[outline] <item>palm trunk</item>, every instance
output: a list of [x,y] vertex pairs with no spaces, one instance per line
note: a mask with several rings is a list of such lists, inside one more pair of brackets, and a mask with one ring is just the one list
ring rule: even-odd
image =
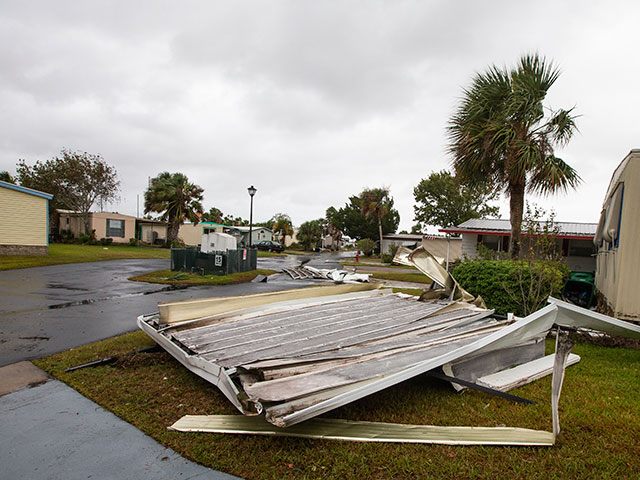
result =
[[171,222],[168,234],[168,236],[167,240],[169,244],[172,244],[178,238],[178,234],[180,226],[179,222],[173,221],[175,222]]
[[379,255],[382,255],[382,246],[383,236],[381,220],[383,218],[379,216],[378,219],[379,239],[380,239],[379,248]]
[[524,205],[524,194],[525,186],[524,181],[516,183],[509,184],[510,206],[511,240],[509,247],[509,253],[512,260],[516,260],[519,259],[521,250],[521,229]]

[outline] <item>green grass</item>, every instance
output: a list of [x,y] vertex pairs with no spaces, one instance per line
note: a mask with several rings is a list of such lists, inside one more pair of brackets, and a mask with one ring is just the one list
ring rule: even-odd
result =
[[286,256],[286,254],[284,253],[269,252],[265,251],[258,250],[257,252],[257,256],[260,257],[279,257]]
[[393,287],[395,288],[392,288],[393,293],[402,293],[419,297],[423,292],[424,291],[423,289],[413,288],[399,288]]
[[372,277],[385,280],[396,281],[418,283],[430,284],[432,282],[430,278],[422,273],[411,273],[389,272],[371,272]]
[[[574,351],[582,356],[582,362],[568,369],[560,403],[561,433],[555,446],[550,448],[506,447],[459,447],[439,445],[364,443],[253,436],[171,432],[166,428],[185,414],[238,414],[236,410],[215,387],[191,373],[166,353],[129,355],[117,364],[63,373],[67,367],[151,345],[152,341],[140,331],[74,349],[35,361],[37,365],[181,455],[207,466],[248,479],[355,479],[475,478],[492,479],[602,478],[640,478],[640,424],[640,351],[578,344]],[[414,424],[494,426],[502,425],[551,430],[550,377],[517,389],[511,393],[538,401],[538,405],[523,405],[475,391],[456,394],[446,383],[421,376],[327,413],[326,417]]]
[[0,270],[16,269],[63,264],[101,261],[121,259],[143,259],[170,258],[170,250],[161,248],[112,245],[108,246],[96,245],[52,244],[49,247],[49,254],[45,256],[18,256],[0,255]]
[[168,270],[160,270],[129,278],[129,280],[134,281],[163,284],[180,285],[224,285],[251,282],[257,275],[270,275],[278,272],[267,269],[257,269],[246,272],[242,272],[226,275],[204,275],[192,274]]

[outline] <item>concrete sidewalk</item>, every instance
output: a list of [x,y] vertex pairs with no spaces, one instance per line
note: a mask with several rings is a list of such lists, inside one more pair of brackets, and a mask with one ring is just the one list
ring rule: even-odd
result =
[[0,397],[0,462],[3,478],[20,479],[59,479],[64,480],[93,478],[100,479],[213,479],[228,480],[237,478],[199,465],[185,459],[172,450],[164,447],[148,436],[59,381],[47,379],[43,372],[28,361],[0,368],[0,385],[7,386],[9,378],[17,390]]

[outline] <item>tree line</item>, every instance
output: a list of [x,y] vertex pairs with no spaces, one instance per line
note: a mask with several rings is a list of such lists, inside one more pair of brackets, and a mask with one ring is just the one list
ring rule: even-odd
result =
[[[559,76],[559,70],[543,57],[532,54],[522,56],[517,65],[510,69],[491,66],[485,72],[476,74],[469,88],[464,89],[460,103],[447,124],[448,151],[452,158],[452,171],[433,171],[414,187],[414,233],[420,233],[427,224],[450,228],[472,218],[498,216],[498,207],[490,204],[503,192],[509,199],[511,231],[510,253],[513,259],[519,257],[525,192],[547,194],[574,188],[582,181],[574,169],[555,155],[555,149],[566,145],[577,129],[572,109],[551,110],[542,105],[547,93]],[[18,161],[15,178],[6,171],[0,172],[0,179],[53,194],[52,210],[69,209],[79,213],[88,231],[89,213],[95,204],[112,202],[118,198],[119,186],[116,170],[99,155],[62,149],[60,156],[30,166],[23,160]],[[336,244],[343,235],[356,239],[376,239],[380,247],[383,235],[396,232],[400,217],[387,187],[364,188],[359,194],[350,196],[344,207],[328,207],[323,218],[302,222],[297,233],[298,241],[307,249],[314,248],[326,234]],[[144,196],[144,214],[155,213],[169,224],[169,241],[175,241],[181,224],[185,221],[207,221],[229,225],[248,225],[248,220],[224,213],[214,206],[204,213],[202,205],[203,189],[181,173],[162,172],[152,180]],[[271,228],[280,240],[294,233],[291,219],[286,213],[277,213],[268,221],[254,224]]]

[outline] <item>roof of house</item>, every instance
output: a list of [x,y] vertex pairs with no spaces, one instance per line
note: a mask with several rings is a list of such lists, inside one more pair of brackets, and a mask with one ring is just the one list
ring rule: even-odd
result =
[[[229,226],[229,228],[233,228],[239,230],[239,231],[244,233],[248,233],[250,229],[250,227],[249,226]],[[266,227],[258,226],[253,226],[251,228],[254,232],[260,229],[266,230],[273,233],[274,232],[270,229]]]
[[2,187],[43,198],[50,200],[53,198],[53,195],[48,193],[43,192],[33,189],[17,185],[4,181],[0,181],[0,187]]
[[[461,234],[465,233],[478,234],[510,235],[511,231],[511,224],[509,219],[470,219],[455,227],[440,229],[440,232]],[[559,230],[557,238],[593,239],[595,235],[598,223],[560,222],[554,222],[554,224]],[[539,223],[544,224],[544,222]]]
[[418,241],[422,241],[422,239],[432,240],[437,239],[444,239],[448,238],[444,235],[422,234],[384,234],[382,239],[391,240],[397,240]]

